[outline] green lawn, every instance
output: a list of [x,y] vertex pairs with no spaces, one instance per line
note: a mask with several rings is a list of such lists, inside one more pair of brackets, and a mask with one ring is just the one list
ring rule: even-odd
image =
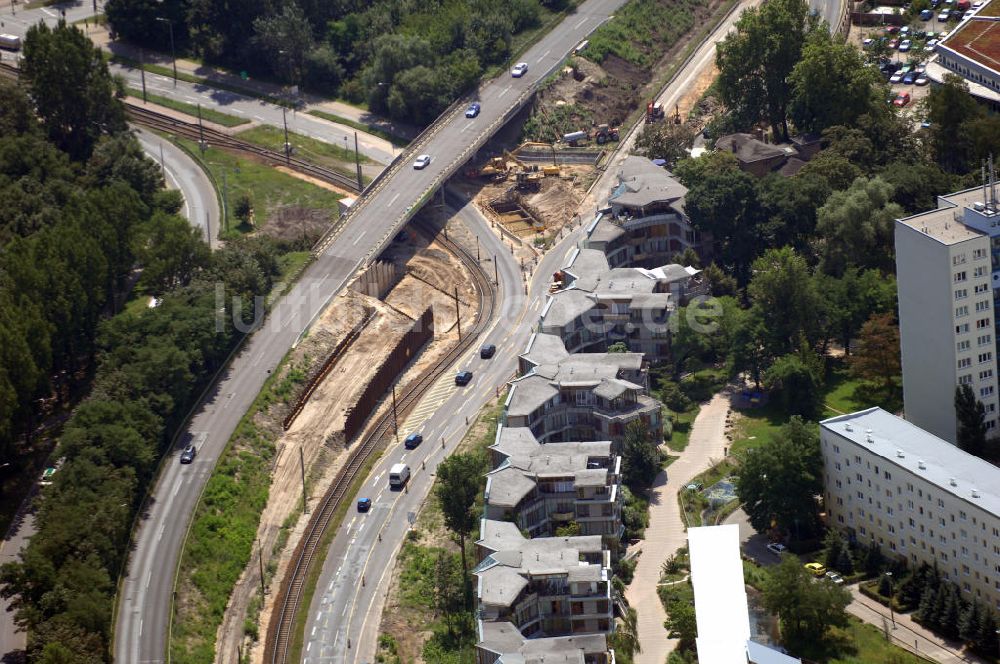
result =
[[[198,106],[159,95],[147,93],[146,98],[148,102],[187,114],[194,118],[198,117]],[[201,116],[203,120],[228,127],[233,127],[249,123],[251,121],[207,108],[201,107]],[[142,99],[142,90],[130,87],[126,90],[129,95],[138,99]]]
[[696,407],[687,411],[678,413],[670,412],[673,424],[672,434],[670,438],[667,442],[668,447],[673,451],[680,452],[684,451],[689,441],[691,430],[694,421],[700,409]]
[[866,624],[854,617],[850,617],[850,625],[844,630],[833,630],[835,636],[841,636],[843,640],[843,648],[830,659],[826,660],[829,664],[869,664],[876,662],[887,664],[924,664],[928,661],[886,641],[884,633],[872,625]]
[[328,121],[348,126],[363,132],[380,137],[392,143],[395,147],[404,148],[409,145],[409,140],[375,126],[362,123],[331,113],[314,109],[307,111],[308,114]]
[[332,216],[336,216],[341,195],[286,174],[264,164],[212,147],[201,154],[196,142],[180,138],[176,141],[202,161],[211,174],[217,186],[225,189],[224,196],[228,199],[227,206],[230,211],[227,229],[236,229],[239,224],[231,214],[237,200],[244,194],[250,197],[258,225],[266,224],[270,210],[280,206],[295,206],[312,209],[326,209]]
[[[289,131],[289,141],[293,147],[295,156],[315,164],[326,167],[351,177],[356,177],[355,154],[352,143],[349,149]],[[281,129],[266,125],[261,125],[239,132],[236,136],[241,139],[279,152],[284,150],[284,135]],[[360,162],[364,164],[371,163],[372,159],[360,154]]]

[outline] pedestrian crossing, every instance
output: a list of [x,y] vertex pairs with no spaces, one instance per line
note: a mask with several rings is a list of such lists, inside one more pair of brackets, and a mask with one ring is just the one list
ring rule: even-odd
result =
[[454,375],[445,371],[420,401],[412,412],[407,417],[400,429],[400,434],[405,435],[419,431],[425,422],[451,395],[455,390]]

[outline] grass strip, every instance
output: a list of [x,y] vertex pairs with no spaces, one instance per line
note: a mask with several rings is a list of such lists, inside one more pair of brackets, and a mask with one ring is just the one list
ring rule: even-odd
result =
[[[198,118],[198,106],[155,94],[147,93],[146,98],[148,102],[174,110]],[[233,127],[248,124],[250,120],[223,113],[210,108],[202,107],[200,112],[203,120],[228,127]],[[143,99],[142,90],[130,87],[126,89],[129,95],[138,99]]]
[[[335,171],[351,178],[356,178],[355,153],[353,149],[349,149],[289,131],[289,141],[292,145],[294,156]],[[240,132],[236,136],[248,142],[279,152],[284,151],[284,135],[281,129],[267,125],[260,125]],[[359,155],[359,161],[363,164],[373,163],[371,159],[364,155]],[[371,179],[362,176],[363,183]]]
[[342,116],[324,111],[313,109],[306,112],[310,115],[332,122],[351,127],[358,130],[384,139],[392,143],[395,147],[404,148],[409,145],[410,141],[406,138],[392,133],[373,125],[358,122]]
[[276,403],[290,404],[298,386],[305,382],[307,361],[303,367],[291,365],[287,356],[265,383],[263,388],[235,430],[201,496],[182,554],[179,569],[185,570],[185,578],[178,586],[178,597],[174,604],[169,648],[172,661],[181,664],[213,661],[216,635],[234,586],[250,559],[261,514],[269,495],[271,466],[275,456],[277,434],[257,426],[254,420]]

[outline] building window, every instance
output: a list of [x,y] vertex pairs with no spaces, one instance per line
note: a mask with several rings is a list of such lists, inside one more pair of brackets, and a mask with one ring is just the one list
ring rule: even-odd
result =
[[972,343],[968,340],[962,340],[964,341],[959,341],[956,345],[957,352],[960,352],[968,350]]
[[990,306],[989,300],[984,300],[976,303],[975,308],[976,312],[980,312],[984,311],[989,310]]
[[974,268],[974,277],[979,278],[986,276],[987,272],[987,266],[978,266]]
[[989,285],[985,284],[981,284],[974,287],[974,293],[977,294],[986,293],[989,289]]
[[969,309],[967,305],[963,305],[955,308],[955,318],[959,318],[967,316],[969,313]]
[[963,288],[954,290],[954,299],[959,300],[966,298],[968,296],[967,289]]
[[980,371],[979,376],[979,380],[985,380],[993,376],[993,369],[988,370]]
[[957,365],[958,369],[963,369],[971,366],[972,363],[971,358],[965,357],[967,358],[959,358]]
[[988,362],[992,360],[992,352],[987,352],[978,354],[978,359],[979,363]]
[[988,335],[982,335],[977,337],[977,345],[982,346],[992,343],[992,335],[986,334]]
[[955,334],[961,334],[968,333],[970,329],[969,323],[964,323],[959,325],[956,325],[955,330]]
[[980,396],[985,397],[992,395],[994,391],[994,386],[988,386],[980,389]]
[[972,374],[964,374],[959,377],[958,383],[959,385],[970,384],[972,383]]
[[980,319],[976,321],[976,329],[985,329],[990,327],[991,323],[991,318],[983,318],[985,319]]
[[973,260],[980,260],[986,258],[988,254],[986,249],[973,249]]

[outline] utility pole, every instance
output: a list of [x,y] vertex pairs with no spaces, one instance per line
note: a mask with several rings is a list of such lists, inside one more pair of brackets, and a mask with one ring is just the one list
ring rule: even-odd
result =
[[477,256],[477,262],[481,261],[480,260],[480,244],[478,235],[476,235]]
[[165,169],[163,151],[163,146],[162,141],[159,146],[160,156],[161,172],[161,176],[165,177]]
[[291,146],[289,140],[287,121],[287,111],[286,107],[282,106],[284,133],[284,150],[286,158],[286,164],[290,165],[290,156]]
[[300,454],[300,462],[302,483],[303,499],[303,513],[308,514],[306,495],[305,470],[304,467],[304,454],[302,448],[299,448]]
[[145,77],[144,60],[144,49],[140,49],[140,72],[142,89],[143,103],[146,104],[147,100],[147,93]]
[[360,162],[358,140],[358,136],[357,131],[354,132],[355,152],[355,156],[357,176],[358,185],[359,191],[364,189],[364,185],[363,184],[361,167]]
[[394,431],[395,441],[398,446],[398,442],[398,430],[397,407],[396,395],[395,388],[395,384],[392,387],[392,401],[393,415]]
[[174,87],[176,87],[177,81],[177,75],[176,54],[174,42],[174,36],[172,26],[172,21],[163,17],[157,17],[155,21],[167,23],[169,30],[173,69],[173,73]]
[[261,593],[263,598],[265,594],[265,586],[264,571],[262,551],[261,543],[259,538],[257,538],[259,561],[260,579]]
[[459,300],[458,298],[457,285],[454,290],[454,294],[456,313],[456,322],[459,340],[461,340],[462,335],[461,334],[460,317]]
[[228,231],[228,208],[227,185],[227,176],[225,168],[222,173],[223,183],[223,193],[222,202],[224,221],[223,225],[225,230]]
[[206,148],[203,131],[203,123],[201,110],[200,103],[197,106],[198,117],[199,137],[199,146],[203,154]]
[[495,271],[495,285],[497,286],[499,285],[498,274],[497,257],[495,253],[493,259]]

